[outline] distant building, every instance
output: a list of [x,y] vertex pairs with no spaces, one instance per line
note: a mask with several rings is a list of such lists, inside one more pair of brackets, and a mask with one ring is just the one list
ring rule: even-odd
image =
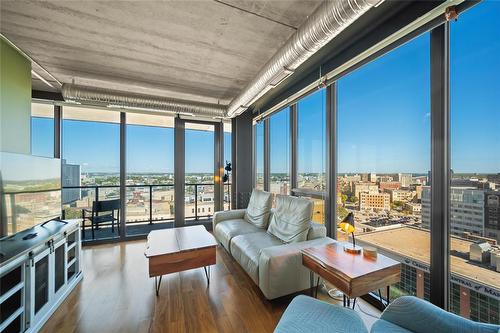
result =
[[369,182],[370,180],[370,174],[368,173],[362,173],[361,176],[361,181],[364,182]]
[[385,189],[384,192],[390,194],[391,203],[396,201],[399,202],[409,202],[413,200],[413,199],[416,195],[416,191],[407,190],[399,189]]
[[[484,191],[471,188],[460,188],[452,187],[450,191],[450,223],[451,233],[455,235],[461,235],[465,232],[469,232],[477,235],[484,236]],[[429,229],[430,227],[431,202],[430,193],[430,187],[423,187],[422,196],[422,227]]]
[[391,176],[383,175],[385,176],[378,176],[377,179],[380,183],[385,182],[393,182],[394,178]]
[[369,176],[369,181],[373,183],[375,183],[377,181],[377,177],[376,173],[370,173]]
[[419,177],[414,177],[413,180],[413,184],[427,185],[427,176],[417,176]]
[[[450,240],[451,253],[450,258],[450,311],[472,320],[497,323],[499,319],[498,311],[500,304],[500,289],[498,285],[498,270],[499,260],[496,252],[490,251],[490,264],[474,264],[468,258],[459,254],[468,254],[474,242],[453,236]],[[430,299],[430,231],[412,227],[401,227],[361,234],[357,237],[357,243],[363,246],[372,246],[377,248],[378,252],[388,256],[401,263],[401,281],[392,286],[396,294],[409,294],[428,300]]]
[[390,204],[390,195],[387,193],[379,193],[359,192],[359,210],[374,209],[389,210],[391,209]]
[[418,203],[414,203],[409,202],[405,203],[405,209],[409,211],[413,215],[420,215],[421,213],[422,205]]
[[412,175],[411,173],[398,173],[398,180],[401,184],[402,187],[409,187],[412,183],[413,182]]
[[[64,158],[62,161],[62,187],[81,186],[81,169],[80,165],[72,164],[68,164]],[[81,189],[77,188],[72,189],[64,189],[62,192],[62,204],[69,204],[81,200]]]
[[463,178],[453,178],[451,181],[451,186],[454,187],[470,187],[483,190],[487,190],[490,189],[490,184],[486,179],[482,180],[480,180],[477,178],[461,179]]
[[380,181],[379,184],[379,188],[382,192],[386,189],[399,189],[401,188],[401,184],[400,182],[388,181]]
[[416,194],[416,198],[420,203],[420,201],[422,197],[422,192],[423,186],[419,184],[418,185],[414,185],[414,187]]
[[367,182],[362,182],[360,183],[356,183],[354,186],[354,193],[356,197],[360,198],[360,196],[359,196],[361,192],[366,192],[372,194],[378,194],[379,190],[378,185],[376,184],[371,183]]
[[485,192],[484,209],[484,218],[485,236],[491,238],[496,239],[499,244],[500,242],[500,192],[488,191],[490,192]]

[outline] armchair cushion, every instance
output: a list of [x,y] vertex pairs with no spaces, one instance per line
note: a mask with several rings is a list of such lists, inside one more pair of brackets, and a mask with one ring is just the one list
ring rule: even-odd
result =
[[[402,331],[393,331],[396,332],[406,332],[408,331],[416,333],[436,332],[445,333],[498,333],[500,326],[475,322],[461,317],[446,311],[424,300],[411,296],[403,296],[396,299],[385,309],[380,318],[381,320],[394,324],[406,330]],[[373,326],[371,332],[393,332],[385,330],[384,323]]]
[[245,212],[244,217],[245,221],[254,225],[259,228],[267,228],[269,221],[269,217],[272,204],[272,193],[266,192],[260,190],[254,189],[252,192],[250,200],[247,208]]
[[354,310],[336,305],[331,304],[303,295],[299,295],[293,299],[283,314],[273,333],[302,333],[306,332],[311,333],[317,332],[334,333],[368,333],[368,332],[361,318]]
[[279,238],[286,243],[306,241],[309,230],[313,212],[313,203],[309,199],[289,196],[276,195],[276,208],[272,216],[268,230],[268,232]]
[[231,219],[229,220],[224,220],[216,224],[214,230],[214,234],[217,240],[223,245],[226,250],[230,251],[230,243],[233,238],[234,237],[239,235],[258,232],[265,233],[265,231],[261,229],[256,227],[252,224],[246,222],[242,219]]
[[280,240],[264,231],[260,231],[262,232],[240,235],[233,238],[230,245],[230,251],[235,260],[236,260],[252,279],[258,285],[259,271],[259,260],[262,249],[273,246],[283,244]]
[[413,333],[413,332],[387,321],[380,319],[379,319],[372,325],[371,332],[388,333]]

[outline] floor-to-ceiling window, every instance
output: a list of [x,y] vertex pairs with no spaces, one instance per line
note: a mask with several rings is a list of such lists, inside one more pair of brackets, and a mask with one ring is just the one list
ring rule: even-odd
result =
[[254,148],[255,180],[255,188],[262,190],[264,189],[264,123],[265,122],[261,121],[254,125]]
[[223,167],[226,169],[228,163],[231,164],[231,171],[224,170],[224,173],[228,175],[227,179],[224,183],[223,189],[224,193],[223,195],[224,199],[224,203],[223,210],[229,210],[231,206],[231,195],[232,173],[232,127],[230,122],[223,123],[224,143],[224,155],[223,159],[224,163]]
[[300,189],[307,189],[306,193],[310,193],[314,204],[313,222],[324,223],[325,219],[326,177],[326,103],[326,89],[322,89],[311,94],[300,100],[297,104],[297,187]]
[[283,194],[285,195],[290,193],[290,108],[286,108],[272,115],[269,119],[270,132],[269,141],[269,147],[270,151],[269,156],[270,161],[269,164],[269,175],[270,179],[269,188],[270,192],[277,194]]
[[[391,287],[390,299],[403,295],[410,294],[425,298],[425,278],[429,274],[430,240],[428,217],[423,213],[430,209],[430,202],[424,201],[424,195],[428,189],[428,173],[430,169],[430,47],[429,34],[427,33],[401,46],[342,78],[338,82],[337,144],[338,172],[337,177],[340,194],[337,216],[340,222],[349,212],[354,214],[357,241],[359,245],[376,247],[378,251],[404,263],[401,282]],[[346,240],[347,236],[338,230],[337,235],[340,240]]]
[[450,227],[451,233],[450,252],[450,299],[450,310],[460,315],[476,321],[500,324],[500,250],[494,248],[491,244],[500,243],[500,58],[500,27],[496,15],[500,10],[500,2],[488,1],[480,3],[461,15],[457,21],[450,23],[451,152]]
[[192,220],[207,219],[213,215],[215,206],[214,201],[214,137],[215,126],[211,124],[185,123],[185,201],[185,218]]
[[50,104],[32,103],[31,116],[31,154],[33,155],[54,158],[54,105]]
[[[92,206],[94,201],[119,199],[120,171],[120,113],[114,111],[66,106],[63,110],[62,135],[62,201],[65,218],[81,218],[83,213],[87,216],[91,215]],[[119,236],[117,224],[112,232],[110,226],[104,223],[94,230],[94,238],[91,233],[90,222],[87,218],[82,222],[84,226],[83,233],[84,240],[93,239],[113,238]]]
[[174,118],[170,116],[128,113],[126,118],[127,122],[126,135],[126,213],[127,235],[147,234],[151,229],[172,227],[175,215],[174,210]]

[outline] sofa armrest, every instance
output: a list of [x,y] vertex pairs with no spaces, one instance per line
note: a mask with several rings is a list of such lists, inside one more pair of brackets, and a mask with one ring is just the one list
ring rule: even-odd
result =
[[417,333],[434,332],[451,333],[479,332],[484,333],[498,333],[500,326],[475,322],[469,320],[448,312],[428,302],[413,296],[403,296],[394,300],[381,315],[381,319],[408,330]]
[[311,221],[310,226],[310,228],[307,235],[307,240],[311,240],[319,238],[323,238],[326,237],[326,228],[324,225],[316,223]]
[[259,261],[259,287],[267,299],[272,299],[310,288],[310,272],[306,267],[302,265],[302,257],[301,250],[310,247],[328,244],[336,241],[332,239],[324,237],[302,242],[292,243],[274,246],[263,249],[260,254]]
[[213,230],[215,230],[216,224],[220,222],[225,220],[238,219],[243,219],[246,210],[244,209],[236,209],[238,210],[220,211],[214,213],[212,221],[213,225]]

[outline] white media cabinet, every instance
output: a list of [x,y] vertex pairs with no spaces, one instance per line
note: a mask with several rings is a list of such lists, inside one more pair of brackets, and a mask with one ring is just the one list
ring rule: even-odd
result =
[[81,237],[79,227],[79,220],[60,221],[54,220],[0,240],[0,333],[37,332],[82,278],[81,263]]

